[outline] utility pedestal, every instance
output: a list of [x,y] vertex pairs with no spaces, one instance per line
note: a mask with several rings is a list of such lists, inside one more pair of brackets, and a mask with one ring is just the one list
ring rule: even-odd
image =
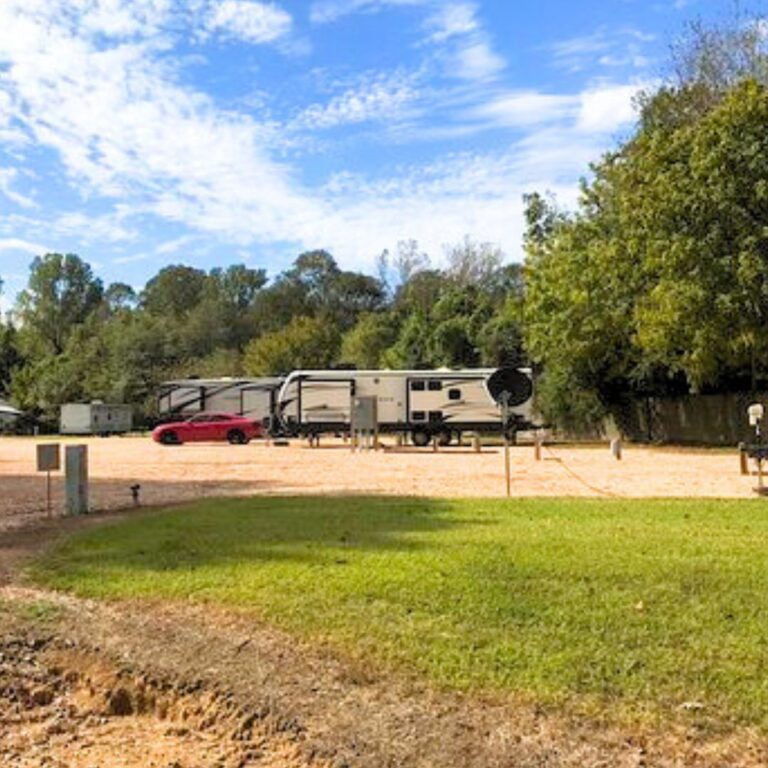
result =
[[353,396],[351,404],[351,418],[352,450],[365,451],[378,449],[378,432],[377,397],[364,397]]
[[88,448],[84,445],[66,446],[65,457],[66,485],[66,511],[68,515],[80,515],[87,514],[89,510],[88,501]]

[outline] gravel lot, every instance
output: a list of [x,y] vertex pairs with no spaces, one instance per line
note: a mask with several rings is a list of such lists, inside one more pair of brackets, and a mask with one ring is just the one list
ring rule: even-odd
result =
[[[92,507],[100,510],[124,508],[131,505],[130,485],[140,483],[142,504],[159,505],[209,496],[267,494],[390,494],[447,497],[477,496],[488,497],[504,495],[504,458],[500,448],[485,448],[478,454],[471,447],[442,449],[437,454],[430,449],[393,448],[375,453],[353,453],[340,440],[328,440],[315,450],[296,440],[289,446],[272,446],[258,442],[245,447],[213,444],[161,447],[146,437],[76,440],[89,446]],[[626,447],[622,461],[613,460],[607,445],[583,447],[545,446],[542,461],[535,461],[533,446],[520,445],[511,450],[512,496],[604,496],[637,497],[662,496],[750,497],[757,479],[740,475],[737,451]],[[0,526],[45,514],[45,477],[35,472],[36,439],[0,438]],[[63,478],[61,472],[53,478],[55,509],[60,510],[63,503]]]

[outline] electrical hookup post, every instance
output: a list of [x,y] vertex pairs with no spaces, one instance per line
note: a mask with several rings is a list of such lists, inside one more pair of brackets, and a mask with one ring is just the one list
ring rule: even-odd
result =
[[754,403],[748,407],[747,411],[750,425],[755,431],[756,441],[754,445],[741,446],[742,456],[745,451],[748,456],[757,462],[758,484],[754,491],[760,495],[766,495],[766,490],[764,482],[763,463],[768,457],[768,447],[765,443],[763,438],[762,425],[764,418],[765,410],[763,405],[759,403]]
[[51,472],[58,472],[61,467],[61,453],[59,444],[41,444],[37,446],[37,471],[46,473],[46,511],[49,518],[53,515]]
[[71,445],[66,447],[65,461],[66,469],[66,511],[68,515],[83,515],[88,513],[89,509],[88,451],[88,447],[84,445]]

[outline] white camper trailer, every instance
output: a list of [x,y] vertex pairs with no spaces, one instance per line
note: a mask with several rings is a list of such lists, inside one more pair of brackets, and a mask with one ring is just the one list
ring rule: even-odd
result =
[[[286,378],[278,397],[279,414],[286,434],[312,436],[324,433],[347,433],[350,429],[352,397],[376,397],[379,432],[408,434],[415,445],[425,446],[436,436],[445,445],[463,431],[508,433],[511,438],[519,430],[533,427],[532,395],[533,389],[531,371],[527,369],[501,368],[497,369],[434,370],[399,371],[395,370],[361,371],[351,370],[295,371]],[[509,414],[505,422],[501,401],[506,399]]]
[[223,412],[246,416],[252,420],[261,422],[271,430],[273,424],[277,401],[277,393],[284,380],[279,378],[222,378],[218,379],[183,379],[165,382],[161,386],[158,401],[158,410],[160,417],[164,420],[189,417],[201,412]]
[[69,404],[61,406],[60,427],[61,435],[97,435],[104,436],[116,434],[124,434],[131,431],[133,424],[133,413],[131,405],[113,405],[96,402],[87,404]]

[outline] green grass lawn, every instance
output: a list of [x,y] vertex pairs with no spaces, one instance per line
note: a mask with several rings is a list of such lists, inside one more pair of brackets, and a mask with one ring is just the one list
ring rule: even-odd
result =
[[30,570],[33,580],[96,598],[151,598],[207,601],[248,611],[302,637],[325,642],[363,659],[421,673],[442,686],[510,692],[539,703],[618,717],[672,716],[684,702],[702,702],[704,717],[723,723],[750,723],[768,728],[768,507],[763,501],[438,500],[335,498],[262,498],[206,501],[78,534]]

